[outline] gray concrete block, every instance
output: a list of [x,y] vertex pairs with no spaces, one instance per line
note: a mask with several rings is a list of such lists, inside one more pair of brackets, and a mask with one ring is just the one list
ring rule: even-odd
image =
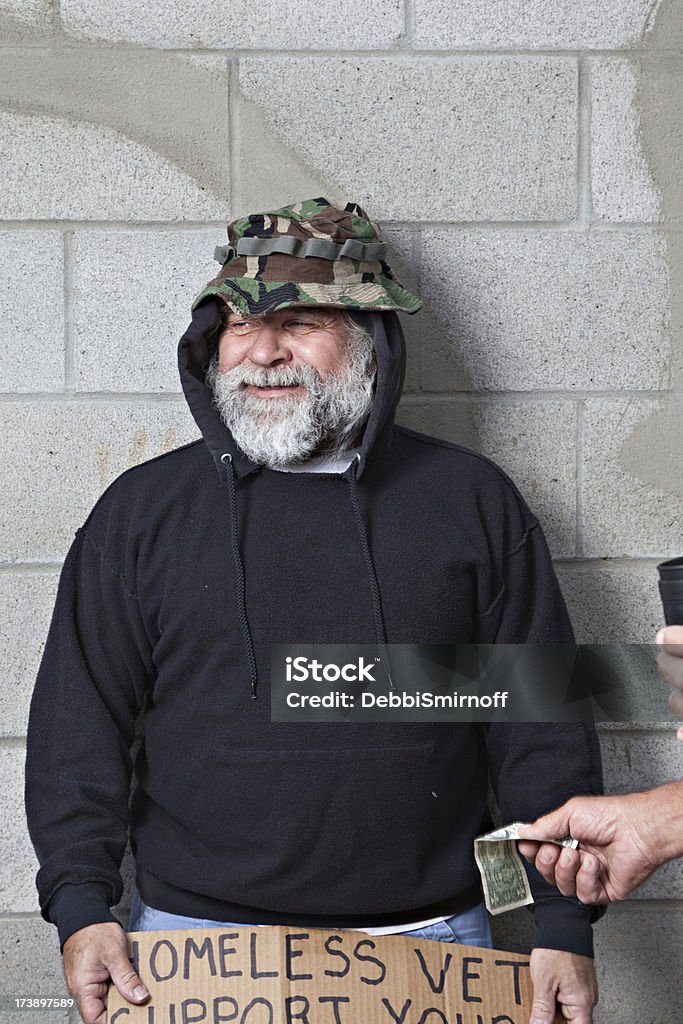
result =
[[618,1021],[628,1024],[670,1024],[683,1019],[683,998],[680,983],[680,952],[683,942],[683,909],[676,902],[639,905],[632,901],[611,906],[604,917],[595,927],[596,963],[600,993],[600,1000],[594,1016],[595,1024],[613,1024]]
[[561,557],[574,552],[575,518],[575,408],[572,402],[502,403],[482,402],[476,404],[478,433],[484,450],[512,477],[532,510],[539,518],[553,555]]
[[191,303],[202,288],[220,270],[213,258],[214,246],[224,244],[227,238],[225,227],[196,232],[124,232],[110,231],[76,232],[74,239],[73,303],[76,379],[77,389],[86,391],[139,392],[181,392],[177,364],[177,345],[191,318]]
[[224,219],[226,203],[205,191],[202,185],[164,156],[112,127],[47,116],[32,116],[0,111],[0,176],[5,184],[0,195],[0,218],[9,220],[38,219],[104,220],[109,219],[130,221],[153,220],[171,221]]
[[656,388],[667,383],[670,346],[666,331],[669,294],[665,242],[652,231],[612,232],[494,231],[480,230],[423,233],[422,296],[442,330],[440,336],[430,338],[423,354],[422,388],[442,391],[450,388],[508,390]]
[[607,557],[634,556],[658,559],[681,555],[681,500],[683,481],[679,472],[681,428],[683,424],[683,395],[669,395],[660,400],[635,398],[587,400],[585,404],[582,449],[582,490],[584,554],[589,557]]
[[[62,962],[56,928],[38,917],[32,918],[9,918],[0,920],[0,974],[3,996],[20,997],[41,996],[70,999],[62,973]],[[45,1024],[60,1024],[69,1019],[68,1011],[59,1010],[48,1012],[0,1010],[0,1024]]]
[[142,7],[132,3],[121,4],[115,11],[102,0],[61,0],[61,15],[65,31],[76,38],[117,43],[124,42],[153,47],[183,47],[283,49],[389,48],[403,32],[403,3],[399,0],[369,7],[360,0],[352,0],[345,4],[342,18],[337,6],[330,0],[300,0],[290,8],[265,3],[255,18],[253,7],[245,0],[237,0],[228,7],[200,0]]
[[[633,74],[636,81],[632,120],[638,120],[638,141],[653,183],[651,187],[660,202],[656,212],[660,220],[680,222],[683,218],[683,190],[680,185],[681,139],[683,128],[683,70],[679,56],[681,42],[676,45],[675,39],[683,40],[683,9],[676,3],[669,2],[657,5],[657,29],[652,38],[653,53],[642,58],[633,65]],[[672,256],[670,264],[674,275],[679,269]]]
[[648,568],[639,567],[597,566],[591,565],[564,565],[558,567],[558,575],[570,612],[578,641],[582,643],[606,644],[615,643],[639,644],[653,643],[656,632],[663,624],[662,608],[657,586],[658,577],[654,565]]
[[662,197],[643,148],[641,114],[637,101],[639,86],[640,69],[637,62],[616,58],[592,62],[591,67],[591,183],[593,210],[598,218],[610,221],[650,221],[659,219],[662,209]]
[[662,866],[638,889],[631,895],[631,900],[637,902],[643,902],[651,899],[683,901],[683,862],[680,858]]
[[588,644],[581,647],[581,667],[594,698],[595,721],[606,735],[615,735],[620,731],[644,730],[669,737],[675,729],[675,722],[667,704],[668,692],[657,670],[657,656],[660,649],[654,644],[634,644],[621,642]]
[[[6,403],[3,409],[0,449],[7,471],[5,484],[14,498],[4,515],[1,558],[10,561],[42,561],[63,559],[72,540],[75,529],[82,524],[95,501],[110,482],[127,468],[185,443],[200,435],[183,400],[155,404],[100,402],[84,403]],[[28,459],[31,464],[31,473],[25,471]]]
[[442,0],[415,0],[416,46],[441,50],[454,48],[489,49],[543,48],[574,49],[612,49],[639,45],[652,5],[646,0],[611,0],[597,9],[586,0],[577,3],[570,0],[536,0],[530,3],[524,0],[488,5],[469,0],[454,5]]
[[73,46],[11,48],[3,53],[3,75],[0,84],[0,106],[16,114],[4,113],[0,119],[0,136],[10,140],[2,149],[2,168],[5,184],[0,201],[0,216],[16,218],[45,218],[150,220],[223,219],[229,204],[230,174],[228,63],[225,59],[138,48],[111,48],[84,44]]
[[0,805],[0,914],[13,913],[30,913],[39,909],[35,881],[38,865],[28,833],[24,809],[24,771],[25,749],[14,744],[10,746],[0,746],[0,783],[4,797]]
[[680,50],[683,45],[683,20],[681,7],[676,0],[665,0],[653,6],[652,18],[650,20],[646,41],[648,48],[658,52],[659,57],[662,50]]
[[238,89],[234,89],[232,110],[233,142],[236,152],[235,164],[236,172],[232,181],[233,209],[240,215],[249,212],[275,210],[301,198],[337,195],[337,186],[322,175],[317,167],[311,165],[296,148],[298,138],[296,134],[290,139],[277,137],[264,112],[258,104],[245,98]]
[[396,418],[397,423],[411,429],[477,450],[482,450],[477,428],[475,405],[471,402],[455,402],[447,400],[438,400],[426,401],[420,396],[410,395],[400,401]]
[[423,401],[411,398],[400,405],[399,422],[408,427],[470,447],[487,455],[512,477],[541,524],[554,557],[565,557],[574,552],[575,514],[575,410],[572,402],[474,402]]
[[[449,335],[449,330],[445,323],[442,300],[425,299],[425,305],[419,313],[421,366],[421,382],[424,392],[471,392],[474,388],[472,377],[473,370],[471,353],[468,348],[457,336],[457,329]],[[427,296],[430,285],[426,284],[423,294]]]
[[[506,57],[444,61],[367,59],[246,59],[240,62],[239,82],[244,95],[263,109],[271,129],[341,193],[363,204],[373,217],[402,221],[415,220],[563,219],[574,216],[576,205],[575,179],[576,63],[567,58]],[[363,103],[363,96],[373,96],[372,103]]]
[[0,391],[15,392],[56,391],[64,386],[64,308],[63,285],[63,239],[59,232],[5,232],[0,233]]
[[[382,227],[381,236],[388,244],[387,262],[403,286],[420,297],[419,278],[419,267],[414,255],[417,241],[415,234],[409,231]],[[424,325],[423,310],[414,315],[399,315],[400,323],[405,337],[406,347],[406,368],[403,391],[406,394],[417,391],[420,386],[421,354]]]
[[49,573],[0,573],[0,601],[3,611],[0,627],[0,661],[3,666],[2,684],[0,688],[0,734],[6,736],[19,736],[25,734],[31,695],[50,620],[59,574]]
[[3,0],[2,10],[0,14],[0,37],[5,43],[30,42],[51,35],[54,29],[53,20],[53,3],[49,0]]
[[671,732],[654,731],[650,733],[613,730],[602,731],[600,739],[603,762],[605,789],[606,793],[626,793],[646,790],[681,778],[683,773],[683,745],[677,741],[673,720]]

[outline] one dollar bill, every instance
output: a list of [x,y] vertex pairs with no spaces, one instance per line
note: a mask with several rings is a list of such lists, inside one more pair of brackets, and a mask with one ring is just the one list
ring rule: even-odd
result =
[[[515,843],[519,838],[519,826],[524,823],[516,822],[475,838],[474,855],[481,875],[486,907],[493,916],[534,902],[526,873]],[[563,838],[545,840],[561,846],[576,849],[578,845],[578,841],[568,836]]]

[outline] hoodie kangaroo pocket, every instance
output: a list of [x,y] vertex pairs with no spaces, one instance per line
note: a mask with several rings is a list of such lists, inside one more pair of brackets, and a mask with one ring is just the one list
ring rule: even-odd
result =
[[320,914],[320,894],[327,893],[332,913],[351,898],[365,913],[382,911],[368,904],[368,894],[386,887],[386,870],[400,873],[394,880],[401,886],[414,884],[420,867],[402,854],[393,862],[405,830],[426,829],[435,801],[427,783],[429,759],[434,746],[432,741],[409,745],[382,747],[273,750],[235,748],[220,750],[219,757],[225,772],[223,784],[218,788],[205,841],[212,845],[212,836],[217,839],[216,852],[222,851],[242,879],[251,878],[254,895],[243,901],[259,905],[272,894],[295,910],[315,906]]

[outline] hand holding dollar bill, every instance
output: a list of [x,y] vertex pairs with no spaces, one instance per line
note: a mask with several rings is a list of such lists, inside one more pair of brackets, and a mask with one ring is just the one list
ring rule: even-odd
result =
[[[489,912],[494,915],[533,903],[531,892],[526,872],[516,846],[521,822],[516,822],[475,838],[474,854],[481,876],[486,906]],[[551,839],[543,840],[560,846],[575,849],[579,846],[577,839],[568,836],[560,839]]]

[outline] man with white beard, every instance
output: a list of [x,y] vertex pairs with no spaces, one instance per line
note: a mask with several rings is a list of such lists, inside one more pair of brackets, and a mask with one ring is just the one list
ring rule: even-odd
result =
[[[131,930],[268,924],[357,930],[487,946],[492,944],[472,843],[491,824],[486,801],[490,776],[505,820],[530,820],[575,794],[600,792],[599,747],[590,727],[422,722],[277,723],[270,719],[270,652],[274,644],[448,645],[572,642],[573,634],[540,525],[511,480],[489,458],[394,424],[403,381],[405,345],[397,312],[416,313],[422,304],[392,274],[377,227],[356,203],[334,205],[321,197],[233,221],[218,256],[222,267],[194,301],[192,321],[177,347],[181,383],[202,439],[125,472],[99,499],[67,555],[30,711],[26,774],[27,821],[40,863],[37,882],[42,915],[58,927],[67,983],[87,1024],[103,1024],[108,978],[130,1002],[144,1002],[149,995],[127,958],[124,932],[111,909],[122,897],[120,866],[128,834],[136,864],[136,889],[129,924]],[[575,1024],[589,1024],[596,993],[591,927],[599,912],[563,896],[529,868],[537,930],[531,961],[535,1024],[553,1024],[557,1002]],[[144,713],[144,739],[135,762],[136,787],[129,807],[130,751],[138,713]]]
[[[226,308],[222,313],[222,332],[206,374],[206,383],[212,388],[217,409],[241,450],[254,461],[276,469],[298,464],[317,456],[338,457],[350,448],[371,408],[375,375],[375,362],[371,335],[341,311],[294,306],[259,318],[247,318]],[[248,354],[248,366],[243,359]]]

